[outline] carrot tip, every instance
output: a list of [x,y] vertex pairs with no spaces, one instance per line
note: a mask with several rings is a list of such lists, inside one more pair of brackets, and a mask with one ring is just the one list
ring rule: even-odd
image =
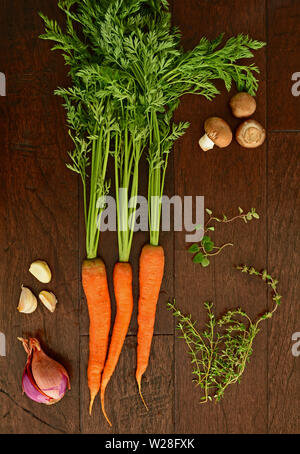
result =
[[140,380],[136,383],[138,383],[138,387],[140,396],[143,403],[147,411],[149,411],[149,409],[146,403],[142,394],[141,387],[141,382]]
[[111,427],[112,427],[112,424],[107,415],[105,408],[104,397],[104,393],[102,394],[101,392],[101,405],[103,414],[106,420]]
[[90,417],[92,413],[92,409],[95,398],[95,396],[91,396],[89,408],[89,413]]

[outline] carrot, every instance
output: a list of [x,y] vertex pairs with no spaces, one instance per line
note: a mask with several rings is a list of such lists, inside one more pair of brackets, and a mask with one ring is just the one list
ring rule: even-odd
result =
[[105,265],[100,258],[94,259],[84,260],[82,267],[82,282],[87,301],[90,320],[89,337],[89,354],[88,369],[87,373],[88,377],[88,385],[90,392],[90,400],[89,413],[91,413],[94,400],[100,389],[101,375],[103,370],[107,352],[110,326],[111,316],[111,307]]
[[[103,413],[108,423],[112,425],[105,411],[105,390],[114,371],[118,362],[130,322],[133,308],[132,279],[132,269],[129,262],[135,226],[135,218],[137,205],[138,195],[139,162],[146,144],[146,137],[142,134],[136,134],[140,127],[140,113],[135,104],[128,105],[124,112],[124,121],[120,124],[124,127],[116,129],[115,136],[114,158],[115,164],[115,182],[117,217],[118,249],[118,263],[116,263],[114,270],[114,287],[116,302],[116,316],[108,355],[103,372],[100,390],[101,404]],[[137,125],[132,135],[132,125]],[[126,106],[123,101],[123,108]]]
[[160,246],[145,245],[142,250],[140,258],[140,270],[139,274],[140,294],[138,304],[138,319],[137,350],[137,360],[136,379],[140,395],[146,408],[147,406],[142,395],[141,388],[141,379],[146,370],[148,365],[152,340],[154,328],[156,308],[163,276],[164,272],[164,249]]
[[108,354],[102,376],[101,387],[101,404],[103,413],[108,423],[112,425],[105,411],[105,391],[110,379],[114,372],[126,337],[132,315],[133,307],[132,280],[132,269],[130,264],[118,262],[115,266],[113,275],[115,296],[116,300],[116,315],[111,340]]

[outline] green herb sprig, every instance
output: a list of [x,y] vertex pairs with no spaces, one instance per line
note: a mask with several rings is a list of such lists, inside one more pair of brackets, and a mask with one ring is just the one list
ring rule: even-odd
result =
[[273,308],[258,317],[257,321],[252,321],[245,311],[240,308],[228,311],[218,320],[213,312],[213,304],[208,302],[203,303],[209,319],[205,329],[201,332],[196,328],[196,322],[192,320],[191,315],[186,316],[176,307],[175,302],[168,302],[168,308],[178,320],[177,328],[181,333],[179,337],[185,340],[191,357],[193,380],[201,389],[201,404],[210,401],[219,401],[223,396],[228,386],[235,383],[239,383],[252,354],[253,348],[253,341],[260,330],[259,326],[262,321],[271,318],[281,302],[282,298],[277,289],[278,283],[265,269],[261,273],[251,266],[240,266],[236,268],[244,273],[260,277],[272,290]]
[[207,267],[210,263],[210,258],[216,256],[222,252],[222,250],[229,246],[233,246],[233,243],[227,243],[217,247],[211,237],[210,232],[215,231],[215,227],[211,225],[213,222],[218,223],[230,223],[239,219],[241,219],[246,223],[254,219],[259,219],[259,216],[254,207],[248,213],[244,213],[243,209],[239,207],[239,214],[229,219],[225,214],[221,218],[213,215],[212,211],[210,209],[206,209],[206,213],[210,216],[206,223],[204,227],[197,226],[198,229],[203,229],[203,238],[199,243],[195,243],[189,247],[188,252],[194,255],[193,262],[202,265],[202,267]]

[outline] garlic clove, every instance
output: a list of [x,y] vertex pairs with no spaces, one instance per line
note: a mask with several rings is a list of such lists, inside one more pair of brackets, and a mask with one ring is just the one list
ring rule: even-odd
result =
[[22,288],[18,306],[17,308],[20,313],[24,313],[28,314],[32,313],[36,310],[37,306],[37,299],[30,289],[26,287],[22,286]]
[[40,282],[45,283],[49,283],[51,280],[52,276],[51,271],[48,265],[45,261],[39,260],[37,260],[30,265],[29,271],[32,275],[36,277]]
[[56,296],[51,292],[45,290],[40,292],[39,297],[40,300],[49,311],[53,313],[54,312],[56,308],[57,300]]

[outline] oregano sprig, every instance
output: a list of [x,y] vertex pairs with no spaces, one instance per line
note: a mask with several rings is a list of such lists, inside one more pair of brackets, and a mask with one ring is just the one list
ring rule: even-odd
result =
[[244,214],[243,208],[238,207],[239,214],[233,217],[229,218],[224,214],[220,217],[214,216],[211,210],[207,208],[206,212],[209,216],[204,228],[201,226],[197,226],[197,229],[203,229],[203,238],[199,243],[195,243],[189,247],[188,252],[193,254],[193,262],[200,264],[204,267],[209,266],[210,262],[210,258],[219,254],[223,251],[222,250],[229,246],[233,246],[233,243],[227,243],[217,247],[212,239],[210,232],[215,231],[215,226],[211,225],[213,222],[218,223],[230,223],[239,219],[243,220],[246,223],[254,219],[259,219],[259,216],[254,207],[252,209]]

